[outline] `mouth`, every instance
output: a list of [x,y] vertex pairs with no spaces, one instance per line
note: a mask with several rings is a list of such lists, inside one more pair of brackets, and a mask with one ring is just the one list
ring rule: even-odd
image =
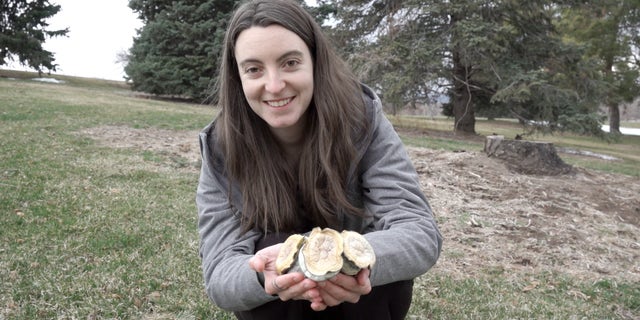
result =
[[291,97],[287,98],[278,100],[271,100],[265,101],[269,106],[277,108],[282,107],[290,103],[293,99],[293,97]]

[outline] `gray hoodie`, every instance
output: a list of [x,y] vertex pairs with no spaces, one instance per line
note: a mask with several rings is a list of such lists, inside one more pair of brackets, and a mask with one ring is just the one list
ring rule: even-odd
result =
[[[358,144],[358,164],[352,167],[347,190],[350,199],[362,204],[369,218],[364,218],[338,213],[344,229],[362,232],[375,250],[377,264],[371,269],[370,279],[373,286],[411,279],[427,272],[436,262],[441,251],[442,239],[427,200],[420,188],[417,174],[398,135],[382,111],[381,100],[368,88],[363,86],[363,94],[367,107],[367,117],[370,121],[369,133]],[[211,300],[220,308],[231,311],[241,311],[251,309],[278,298],[266,294],[255,273],[247,263],[254,253],[255,244],[263,234],[258,231],[241,232],[240,213],[242,206],[242,196],[238,189],[228,190],[227,178],[224,174],[224,156],[216,146],[212,121],[200,134],[202,165],[196,199],[199,214],[200,252],[206,291]]]

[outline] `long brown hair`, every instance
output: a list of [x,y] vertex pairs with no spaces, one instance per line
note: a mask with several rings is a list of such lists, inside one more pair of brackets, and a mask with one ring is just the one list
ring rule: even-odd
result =
[[[329,42],[316,22],[300,5],[288,0],[251,0],[238,7],[231,19],[225,37],[218,86],[218,102],[221,110],[216,121],[216,133],[225,158],[225,169],[230,181],[238,184],[243,197],[242,222],[245,231],[255,228],[267,231],[298,231],[301,218],[306,219],[315,226],[336,226],[338,212],[362,215],[362,209],[352,205],[346,195],[347,176],[354,167],[353,161],[356,156],[354,139],[366,129],[364,102],[358,81],[331,47]],[[304,146],[297,169],[286,161],[281,148],[272,135],[267,124],[251,110],[244,95],[234,54],[236,40],[241,32],[253,26],[267,27],[276,24],[295,33],[305,42],[311,53],[314,63],[314,90],[312,100],[307,112],[307,129]],[[303,207],[306,217],[299,216]]]

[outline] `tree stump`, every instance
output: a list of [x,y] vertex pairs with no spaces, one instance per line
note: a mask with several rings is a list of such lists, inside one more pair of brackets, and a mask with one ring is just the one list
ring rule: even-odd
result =
[[504,139],[504,136],[496,135],[486,137],[484,148],[484,152],[490,157],[494,157],[503,161],[509,169],[522,174],[545,175],[556,175],[565,174],[573,172],[573,167],[565,162],[558,156],[555,148],[552,143],[546,142]]

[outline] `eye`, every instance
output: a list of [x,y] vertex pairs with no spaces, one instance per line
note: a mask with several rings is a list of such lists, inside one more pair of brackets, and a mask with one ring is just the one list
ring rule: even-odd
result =
[[243,67],[242,67],[241,71],[243,76],[252,79],[256,79],[260,77],[263,72],[263,70],[260,66],[256,65],[247,65]]
[[254,66],[251,66],[244,69],[244,72],[248,74],[255,74],[259,72],[260,72],[260,70],[259,68]]
[[293,59],[289,60],[288,59],[285,63],[285,67],[289,68],[293,68],[300,64],[300,61]]

